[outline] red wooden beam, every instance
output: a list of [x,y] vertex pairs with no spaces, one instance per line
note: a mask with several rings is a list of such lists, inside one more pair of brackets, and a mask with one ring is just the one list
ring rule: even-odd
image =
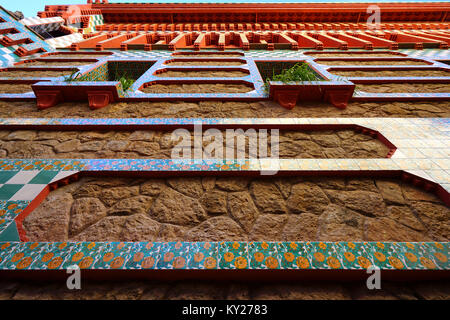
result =
[[343,31],[339,31],[335,32],[336,31],[332,32],[328,32],[329,35],[335,37],[348,43],[348,47],[351,48],[363,48],[368,50],[372,50],[373,49],[373,45],[370,41],[363,39],[358,38],[348,34]]
[[95,36],[82,41],[77,43],[73,43],[71,47],[72,50],[78,50],[84,48],[95,48],[96,44],[100,41],[102,41],[108,39],[108,35],[107,34],[103,34],[101,35]]
[[366,33],[366,32],[361,31],[357,31],[351,35],[369,41],[373,44],[374,47],[383,48],[388,48],[394,50],[398,49],[398,43],[394,41],[389,40],[372,35]]
[[328,35],[326,32],[310,32],[309,35],[314,38],[322,42],[326,48],[338,48],[343,50],[347,50],[348,48],[348,44],[347,42],[333,37]]
[[135,33],[129,33],[125,34],[121,34],[101,41],[97,43],[95,47],[97,51],[101,51],[106,48],[113,49],[117,49],[121,48],[121,46],[122,42],[137,36],[139,34]]
[[318,50],[322,50],[324,47],[324,43],[310,36],[305,32],[303,31],[299,31],[301,32],[295,31],[297,32],[289,32],[288,35],[298,43],[298,47],[301,48],[313,48]]

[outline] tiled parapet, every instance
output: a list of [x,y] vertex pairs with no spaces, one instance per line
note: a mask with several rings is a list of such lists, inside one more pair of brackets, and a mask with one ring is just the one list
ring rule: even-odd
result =
[[[448,241],[448,209],[440,198],[433,193],[443,196],[436,185],[413,176],[396,172],[358,172],[330,170],[298,171],[284,169],[271,176],[261,176],[243,166],[237,167],[229,161],[207,171],[207,161],[202,166],[204,171],[181,171],[174,175],[172,168],[155,172],[105,172],[85,171],[78,182],[63,186],[54,191],[33,211],[27,217],[23,212],[23,235],[30,241],[44,242],[53,241],[250,241]],[[250,161],[248,167],[254,167]]]
[[[446,121],[437,119],[280,119],[278,124],[295,128],[329,124],[350,123],[361,124],[374,130],[378,130],[387,140],[392,142],[398,149],[391,159],[302,159],[293,160],[283,159],[278,161],[252,160],[243,167],[255,171],[274,168],[275,169],[314,172],[320,172],[325,170],[338,172],[344,170],[352,172],[367,171],[374,173],[380,172],[404,170],[413,174],[418,177],[417,183],[425,186],[423,178],[439,184],[448,191],[449,189],[447,156],[443,153],[446,145]],[[84,120],[74,119],[54,119],[49,121],[42,119],[27,120],[15,119],[5,119],[3,123],[3,128],[25,128],[31,125],[34,130],[42,126],[48,129],[54,126],[59,128],[77,125],[83,125],[108,128],[112,125],[116,128],[124,128],[147,129],[151,125],[189,126],[199,121],[195,119],[166,120],[162,119],[97,119],[88,119]],[[218,165],[202,161],[189,165],[168,160],[108,160],[80,160],[77,164],[88,170],[128,170],[133,167],[139,170],[178,171],[192,170],[196,171],[209,170],[233,170],[241,167],[222,163]],[[269,125],[273,126],[275,119],[209,119],[202,122],[206,129],[208,125],[216,126],[233,124],[242,126]],[[3,165],[4,170],[12,170],[21,169],[34,170],[35,166],[30,167],[30,160],[17,160],[17,162],[8,162]],[[49,160],[39,162],[36,169],[43,168],[52,171]],[[65,160],[56,164],[69,171],[73,168]]]

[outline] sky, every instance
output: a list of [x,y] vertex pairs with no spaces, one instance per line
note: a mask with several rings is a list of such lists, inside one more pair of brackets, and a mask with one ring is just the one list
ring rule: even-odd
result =
[[[171,2],[184,3],[188,2],[193,3],[205,2],[212,3],[216,2],[221,3],[232,3],[241,2],[249,3],[254,2],[258,3],[269,2],[287,3],[304,2],[450,2],[450,0],[372,0],[296,0],[283,0],[279,1],[267,0],[221,0],[217,1],[209,0],[135,0],[110,0],[109,3],[130,2],[138,2],[169,3]],[[38,11],[43,11],[46,5],[50,5],[54,4],[58,5],[73,4],[84,4],[88,2],[85,0],[0,0],[0,5],[11,11],[22,11],[26,17],[31,17],[36,16]]]

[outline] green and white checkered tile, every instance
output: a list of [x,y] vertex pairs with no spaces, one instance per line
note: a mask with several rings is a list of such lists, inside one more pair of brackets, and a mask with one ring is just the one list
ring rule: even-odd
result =
[[18,242],[18,237],[14,221],[24,208],[40,194],[48,184],[59,181],[80,171],[42,170],[6,170],[0,172],[0,241],[12,240],[16,239]]
[[22,171],[0,171],[0,200],[19,201],[31,201],[49,184],[65,178],[77,172],[78,171],[57,171],[35,170],[30,170],[28,171],[24,170]]
[[[31,201],[4,201],[0,200],[0,242],[5,240],[18,239],[18,234],[16,238],[17,229],[14,221],[19,214],[21,214],[24,209],[29,205]],[[15,224],[12,226],[10,225]]]
[[33,200],[46,186],[58,172],[56,171],[46,171],[33,170],[29,171],[8,171],[0,172],[0,200],[9,200],[13,201],[22,200]]

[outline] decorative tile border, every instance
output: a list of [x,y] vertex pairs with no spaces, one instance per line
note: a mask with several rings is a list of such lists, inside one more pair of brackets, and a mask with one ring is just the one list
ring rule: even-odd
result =
[[32,201],[10,201],[0,200],[0,241],[2,241],[2,234],[14,221],[23,211],[30,203]]
[[87,270],[255,270],[365,270],[370,266],[375,266],[383,270],[448,270],[450,266],[448,261],[449,243],[379,242],[193,242],[66,242],[42,243],[0,242],[0,271],[11,270],[62,270],[75,266]]

